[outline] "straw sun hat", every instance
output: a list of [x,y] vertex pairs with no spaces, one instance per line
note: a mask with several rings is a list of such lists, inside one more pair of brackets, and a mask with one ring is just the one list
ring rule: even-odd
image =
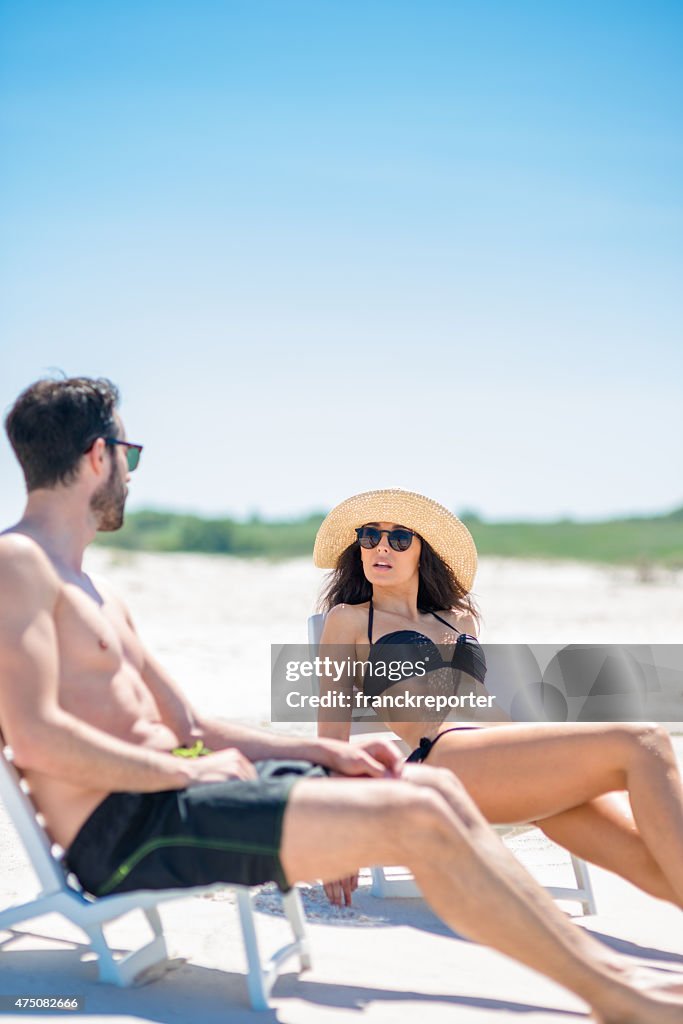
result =
[[426,540],[436,553],[452,570],[457,580],[466,592],[470,592],[476,571],[477,559],[476,547],[468,529],[454,514],[437,502],[420,494],[398,488],[392,488],[365,492],[350,497],[331,510],[319,528],[316,538],[313,557],[315,565],[321,568],[336,568],[338,559],[344,550],[356,540],[355,528],[374,522],[390,522],[413,530]]

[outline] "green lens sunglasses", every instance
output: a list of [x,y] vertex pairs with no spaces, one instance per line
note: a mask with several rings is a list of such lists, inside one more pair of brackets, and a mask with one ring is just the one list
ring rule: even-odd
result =
[[[107,446],[120,445],[126,447],[126,454],[128,471],[132,472],[138,467],[143,446],[120,439],[109,437],[102,438]],[[90,451],[97,438],[93,438],[84,450],[84,454]]]
[[120,445],[126,447],[126,454],[128,471],[133,472],[139,464],[141,453],[143,449],[142,445],[131,443],[130,442],[114,438],[104,438],[106,445],[110,446],[115,445]]

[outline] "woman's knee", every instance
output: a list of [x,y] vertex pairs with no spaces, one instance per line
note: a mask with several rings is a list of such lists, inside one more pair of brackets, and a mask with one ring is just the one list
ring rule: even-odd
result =
[[675,763],[675,754],[672,742],[669,734],[665,727],[656,723],[646,723],[641,726],[639,738],[640,746],[647,757],[655,756],[670,763]]
[[651,759],[655,757],[665,760],[672,760],[674,756],[673,746],[668,732],[662,725],[652,722],[639,722],[630,724],[628,728],[629,739],[632,752],[637,758]]

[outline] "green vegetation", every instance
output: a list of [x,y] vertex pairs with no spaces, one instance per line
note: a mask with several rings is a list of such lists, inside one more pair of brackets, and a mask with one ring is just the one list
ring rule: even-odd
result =
[[127,514],[124,527],[115,533],[98,535],[98,542],[111,547],[159,552],[178,551],[283,558],[311,554],[317,530],[324,517],[324,513],[314,514],[299,520],[276,522],[265,521],[256,516],[242,523],[232,519],[205,519],[197,516],[150,510]]
[[663,517],[643,519],[629,519],[590,523],[563,521],[551,523],[513,523],[497,524],[479,523],[471,527],[480,554],[546,558],[566,558],[617,564],[636,564],[644,569],[650,565],[683,566],[683,518]]
[[[465,514],[464,519],[472,532],[481,555],[533,558],[565,558],[607,563],[638,565],[644,572],[651,566],[683,567],[683,507],[667,515],[587,523],[564,520],[547,523],[487,523],[472,513]],[[129,514],[122,530],[115,533],[98,535],[98,542],[111,547],[160,552],[179,551],[282,558],[311,555],[316,532],[325,514],[317,513],[298,520],[269,522],[256,517],[243,522],[230,519],[205,519],[197,516],[147,510]]]

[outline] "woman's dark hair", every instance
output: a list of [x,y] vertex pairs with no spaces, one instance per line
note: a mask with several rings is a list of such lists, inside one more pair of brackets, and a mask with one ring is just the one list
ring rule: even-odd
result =
[[5,425],[9,440],[23,471],[28,491],[68,483],[76,476],[80,460],[90,444],[99,437],[112,437],[116,435],[115,411],[119,400],[119,391],[109,379],[80,378],[42,379],[29,386],[17,399],[7,415]]
[[[472,599],[458,582],[453,572],[422,537],[417,602],[418,610],[425,612],[439,611],[453,608],[468,612],[479,623],[479,613]],[[320,609],[325,612],[342,603],[354,605],[368,601],[372,596],[372,588],[363,571],[359,543],[355,541],[345,549],[339,557],[336,569],[331,574],[320,597]]]

